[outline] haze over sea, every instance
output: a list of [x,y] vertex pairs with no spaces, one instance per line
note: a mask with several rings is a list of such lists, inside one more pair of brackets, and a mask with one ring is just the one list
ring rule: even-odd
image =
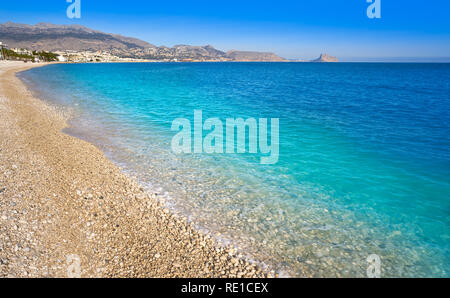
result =
[[[94,143],[127,172],[137,177],[149,190],[159,193],[174,212],[184,214],[200,228],[210,231],[220,240],[238,246],[240,251],[286,274],[297,276],[366,276],[367,257],[374,253],[381,257],[381,277],[437,276],[449,278],[450,167],[450,64],[339,63],[335,64],[289,63],[130,63],[126,64],[61,64],[32,69],[20,75],[39,97],[70,110],[73,116],[68,133]],[[172,121],[180,117],[193,120],[194,109],[203,110],[203,118],[280,118],[280,150],[278,164],[261,166],[259,156],[248,154],[194,154],[176,155],[171,151]]]

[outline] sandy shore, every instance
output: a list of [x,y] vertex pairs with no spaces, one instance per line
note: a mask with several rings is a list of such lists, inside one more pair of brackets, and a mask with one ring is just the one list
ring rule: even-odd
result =
[[58,111],[32,96],[15,74],[20,71],[39,66],[18,62],[0,62],[0,277],[66,277],[69,271],[77,275],[76,263],[79,257],[81,277],[261,277],[267,274],[238,255],[230,248],[222,248],[211,238],[198,232],[183,219],[174,217],[153,194],[148,194],[134,181],[119,171],[95,146],[60,132],[68,124]]

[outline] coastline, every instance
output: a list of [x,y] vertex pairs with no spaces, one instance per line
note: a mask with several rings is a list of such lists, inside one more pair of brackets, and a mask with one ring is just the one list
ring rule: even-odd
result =
[[0,66],[0,173],[0,238],[2,245],[0,252],[0,277],[67,277],[75,255],[80,259],[81,277],[272,277],[274,272],[267,273],[239,255],[231,248],[222,247],[211,237],[201,233],[183,219],[173,216],[156,195],[147,193],[135,181],[124,174],[94,145],[61,132],[67,126],[66,119],[56,109],[33,97],[24,84],[16,77],[16,73],[47,64],[32,65],[21,62],[2,62]]

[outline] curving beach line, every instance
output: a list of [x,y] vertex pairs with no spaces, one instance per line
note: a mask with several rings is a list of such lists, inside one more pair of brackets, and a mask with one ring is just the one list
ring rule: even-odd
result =
[[[61,132],[67,125],[66,120],[58,110],[33,97],[31,93],[17,77],[15,73],[46,64],[25,64],[21,62],[0,62],[0,277],[72,277],[74,273],[84,277],[272,277],[274,272],[267,272],[246,260],[230,247],[221,247],[210,237],[199,232],[183,219],[172,215],[156,195],[147,193],[133,180],[124,174],[104,156],[102,152],[91,144]],[[79,273],[74,266],[79,264]]]

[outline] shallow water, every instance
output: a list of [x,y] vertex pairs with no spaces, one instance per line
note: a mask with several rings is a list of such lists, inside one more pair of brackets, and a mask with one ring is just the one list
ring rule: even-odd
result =
[[[152,190],[163,196],[174,211],[184,214],[199,227],[214,232],[222,241],[229,241],[246,253],[280,271],[296,276],[366,276],[367,256],[375,253],[381,257],[381,276],[449,276],[450,110],[450,64],[386,64],[352,63],[324,64],[295,63],[128,63],[124,64],[64,64],[32,69],[20,75],[39,96],[55,104],[71,108],[76,115],[68,132],[96,144],[114,161]],[[280,118],[280,152],[278,164],[260,165],[260,154],[173,154],[170,143],[175,133],[170,130],[173,119],[181,117],[190,119],[192,126],[194,109],[203,110],[203,118]]]

